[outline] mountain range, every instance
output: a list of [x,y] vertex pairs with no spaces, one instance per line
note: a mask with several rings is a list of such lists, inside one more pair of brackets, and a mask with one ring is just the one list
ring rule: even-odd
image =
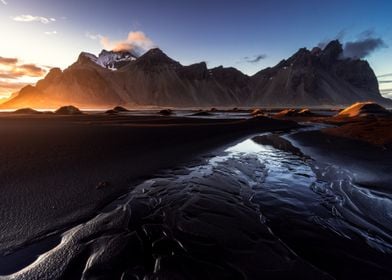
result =
[[81,53],[76,62],[63,71],[58,68],[52,68],[45,78],[41,80],[34,86],[29,85],[23,88],[0,106],[7,109],[24,107],[51,108],[72,104],[82,108],[105,108],[117,105],[129,106],[212,107],[287,107],[332,106],[348,105],[360,101],[373,101],[391,107],[392,100],[383,98],[380,93],[376,76],[366,60],[343,57],[342,44],[336,40],[331,42],[323,49],[317,47],[310,50],[302,48],[289,58],[282,61],[275,66],[263,69],[251,77],[234,68],[219,67],[208,69],[205,62],[185,66],[172,59],[159,49],[152,49],[140,56],[127,51],[117,52],[103,50],[98,57],[88,53]]

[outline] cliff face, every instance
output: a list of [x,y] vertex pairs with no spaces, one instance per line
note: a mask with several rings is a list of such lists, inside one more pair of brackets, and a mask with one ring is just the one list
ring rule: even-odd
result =
[[343,58],[343,52],[341,44],[337,41],[332,41],[323,50],[316,48],[311,51],[305,49],[301,49],[295,54],[287,60],[284,60],[274,67],[263,70],[252,77],[252,91],[253,103],[269,106],[308,106],[333,105],[345,105],[360,101],[371,100],[382,103],[389,103],[390,101],[383,98],[379,92],[377,78],[367,62],[362,60]]
[[[373,101],[383,104],[391,104],[391,100],[382,98],[379,92],[377,80],[367,61],[342,58],[342,45],[337,41],[333,41],[322,50],[318,48],[311,50],[301,49],[290,58],[282,61],[274,67],[265,69],[250,77],[233,68],[220,67],[208,69],[206,63],[201,63],[185,66],[170,58],[159,49],[152,49],[139,58],[122,53],[102,52],[98,58],[89,54],[82,53],[74,64],[63,71],[53,68],[44,79],[38,82],[35,87],[29,86],[21,90],[15,97],[0,106],[4,108],[16,108],[25,107],[50,108],[70,104],[82,107],[108,107],[120,104],[131,106],[168,106],[189,107],[212,106],[262,106],[269,107],[339,105],[345,105],[360,101]],[[103,61],[107,67],[102,66]]]

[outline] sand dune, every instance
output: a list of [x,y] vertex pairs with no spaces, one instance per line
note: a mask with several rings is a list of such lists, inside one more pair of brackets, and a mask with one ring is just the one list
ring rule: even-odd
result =
[[348,107],[342,111],[336,116],[341,117],[352,117],[371,116],[385,116],[390,115],[390,112],[380,105],[376,103],[372,102],[358,102]]

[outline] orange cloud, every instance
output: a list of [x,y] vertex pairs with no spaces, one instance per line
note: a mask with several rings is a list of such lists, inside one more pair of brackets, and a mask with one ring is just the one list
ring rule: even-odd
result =
[[132,51],[130,50],[139,51],[145,51],[150,49],[155,46],[154,45],[153,41],[142,32],[140,31],[137,31],[133,32],[129,32],[129,33],[126,39],[121,41],[111,41],[108,37],[102,36],[100,37],[100,41],[102,45],[105,49],[116,51]]
[[38,78],[43,77],[47,71],[47,67],[42,67],[32,63],[26,64],[20,64],[18,58],[10,58],[0,57],[0,96],[5,96],[21,88],[29,83],[26,82],[34,81]]
[[26,83],[22,83],[6,82],[0,82],[0,89],[13,90],[17,90],[26,85]]
[[0,99],[6,98],[10,96],[13,93],[17,92],[22,88],[28,84],[29,83],[17,82],[11,81],[13,82],[0,81]]
[[0,55],[0,64],[5,65],[13,65],[17,64],[18,60],[17,58],[9,58],[1,57]]
[[41,77],[48,71],[34,64],[22,64],[24,65],[17,66],[16,69],[21,72],[22,72],[24,76],[35,77]]
[[0,78],[5,79],[15,79],[23,77],[42,77],[48,71],[46,70],[33,64],[25,64],[23,65],[15,66],[6,70],[0,70]]

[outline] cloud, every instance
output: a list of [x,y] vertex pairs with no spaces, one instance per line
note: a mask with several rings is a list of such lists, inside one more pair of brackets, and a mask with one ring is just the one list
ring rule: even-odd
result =
[[27,84],[26,81],[33,81],[39,78],[44,76],[47,72],[49,68],[30,63],[20,63],[18,58],[10,58],[0,57],[0,96],[5,96],[10,93],[21,88]]
[[370,55],[375,51],[379,49],[388,47],[382,38],[376,36],[373,31],[368,30],[361,33],[356,41],[346,42],[344,46],[343,56],[347,58],[351,58],[358,59],[364,58]]
[[16,79],[24,76],[18,72],[6,71],[0,71],[0,78],[3,79]]
[[100,40],[105,36],[103,36],[100,34],[95,34],[88,32],[87,33],[86,31],[85,36],[88,38],[92,40]]
[[48,36],[52,35],[56,35],[59,33],[55,30],[51,31],[47,31],[43,33],[46,35],[50,35]]
[[317,46],[322,49],[324,49],[328,44],[330,42],[333,40],[337,40],[342,41],[346,35],[347,33],[348,32],[344,29],[341,29],[336,35],[331,38],[327,38],[318,43],[318,45]]
[[0,81],[0,92],[3,91],[11,91],[20,89],[26,85],[28,84],[26,83],[16,83]]
[[[342,58],[346,58],[361,59],[367,57],[380,48],[384,48],[388,47],[382,38],[378,37],[373,30],[365,30],[357,36],[357,39],[353,41],[348,41],[343,44],[343,51]],[[346,30],[341,30],[333,38],[325,39],[317,44],[319,48],[323,49],[327,46],[330,41],[335,40],[339,40],[341,43],[346,36],[347,32]]]
[[0,65],[15,65],[18,61],[18,59],[16,58],[9,58],[1,57],[0,55]]
[[22,64],[24,65],[17,66],[16,69],[20,71],[25,75],[23,76],[36,77],[40,77],[44,75],[47,71],[43,68],[34,64]]
[[25,14],[23,15],[16,16],[12,18],[14,21],[23,22],[39,22],[44,24],[48,24],[52,22],[55,22],[56,20],[55,18],[51,18],[39,16],[36,16]]
[[0,57],[0,78],[13,79],[14,79],[25,76],[28,77],[40,77],[44,75],[47,71],[46,67],[39,66],[35,64],[30,63],[26,64],[21,64],[17,58],[12,58]]
[[268,56],[265,54],[258,54],[260,55],[251,56],[253,57],[248,57],[248,56],[243,58],[244,61],[248,63],[258,63],[262,60],[266,58]]
[[376,77],[378,78],[391,77],[392,77],[392,73],[386,73],[388,74],[383,74]]
[[384,89],[380,90],[380,92],[384,97],[391,98],[392,100],[392,88],[387,88],[389,89]]
[[5,5],[7,5],[8,4],[6,0],[0,0],[1,3]]
[[388,83],[392,83],[392,80],[386,80],[382,81],[379,81],[380,84]]
[[121,41],[111,41],[108,37],[104,36],[100,36],[100,41],[102,46],[106,49],[116,51],[135,51],[141,53],[147,51],[155,46],[152,40],[148,37],[141,31],[136,31],[134,32],[130,31],[126,39]]
[[46,69],[40,67],[33,64],[25,64],[23,65],[18,65],[13,67],[6,70],[0,70],[0,78],[5,79],[16,79],[24,77],[40,77],[44,76],[47,71]]
[[0,99],[3,98],[7,98],[9,97],[14,93],[18,91],[30,83],[18,82],[10,81],[12,82],[4,81],[0,80]]

